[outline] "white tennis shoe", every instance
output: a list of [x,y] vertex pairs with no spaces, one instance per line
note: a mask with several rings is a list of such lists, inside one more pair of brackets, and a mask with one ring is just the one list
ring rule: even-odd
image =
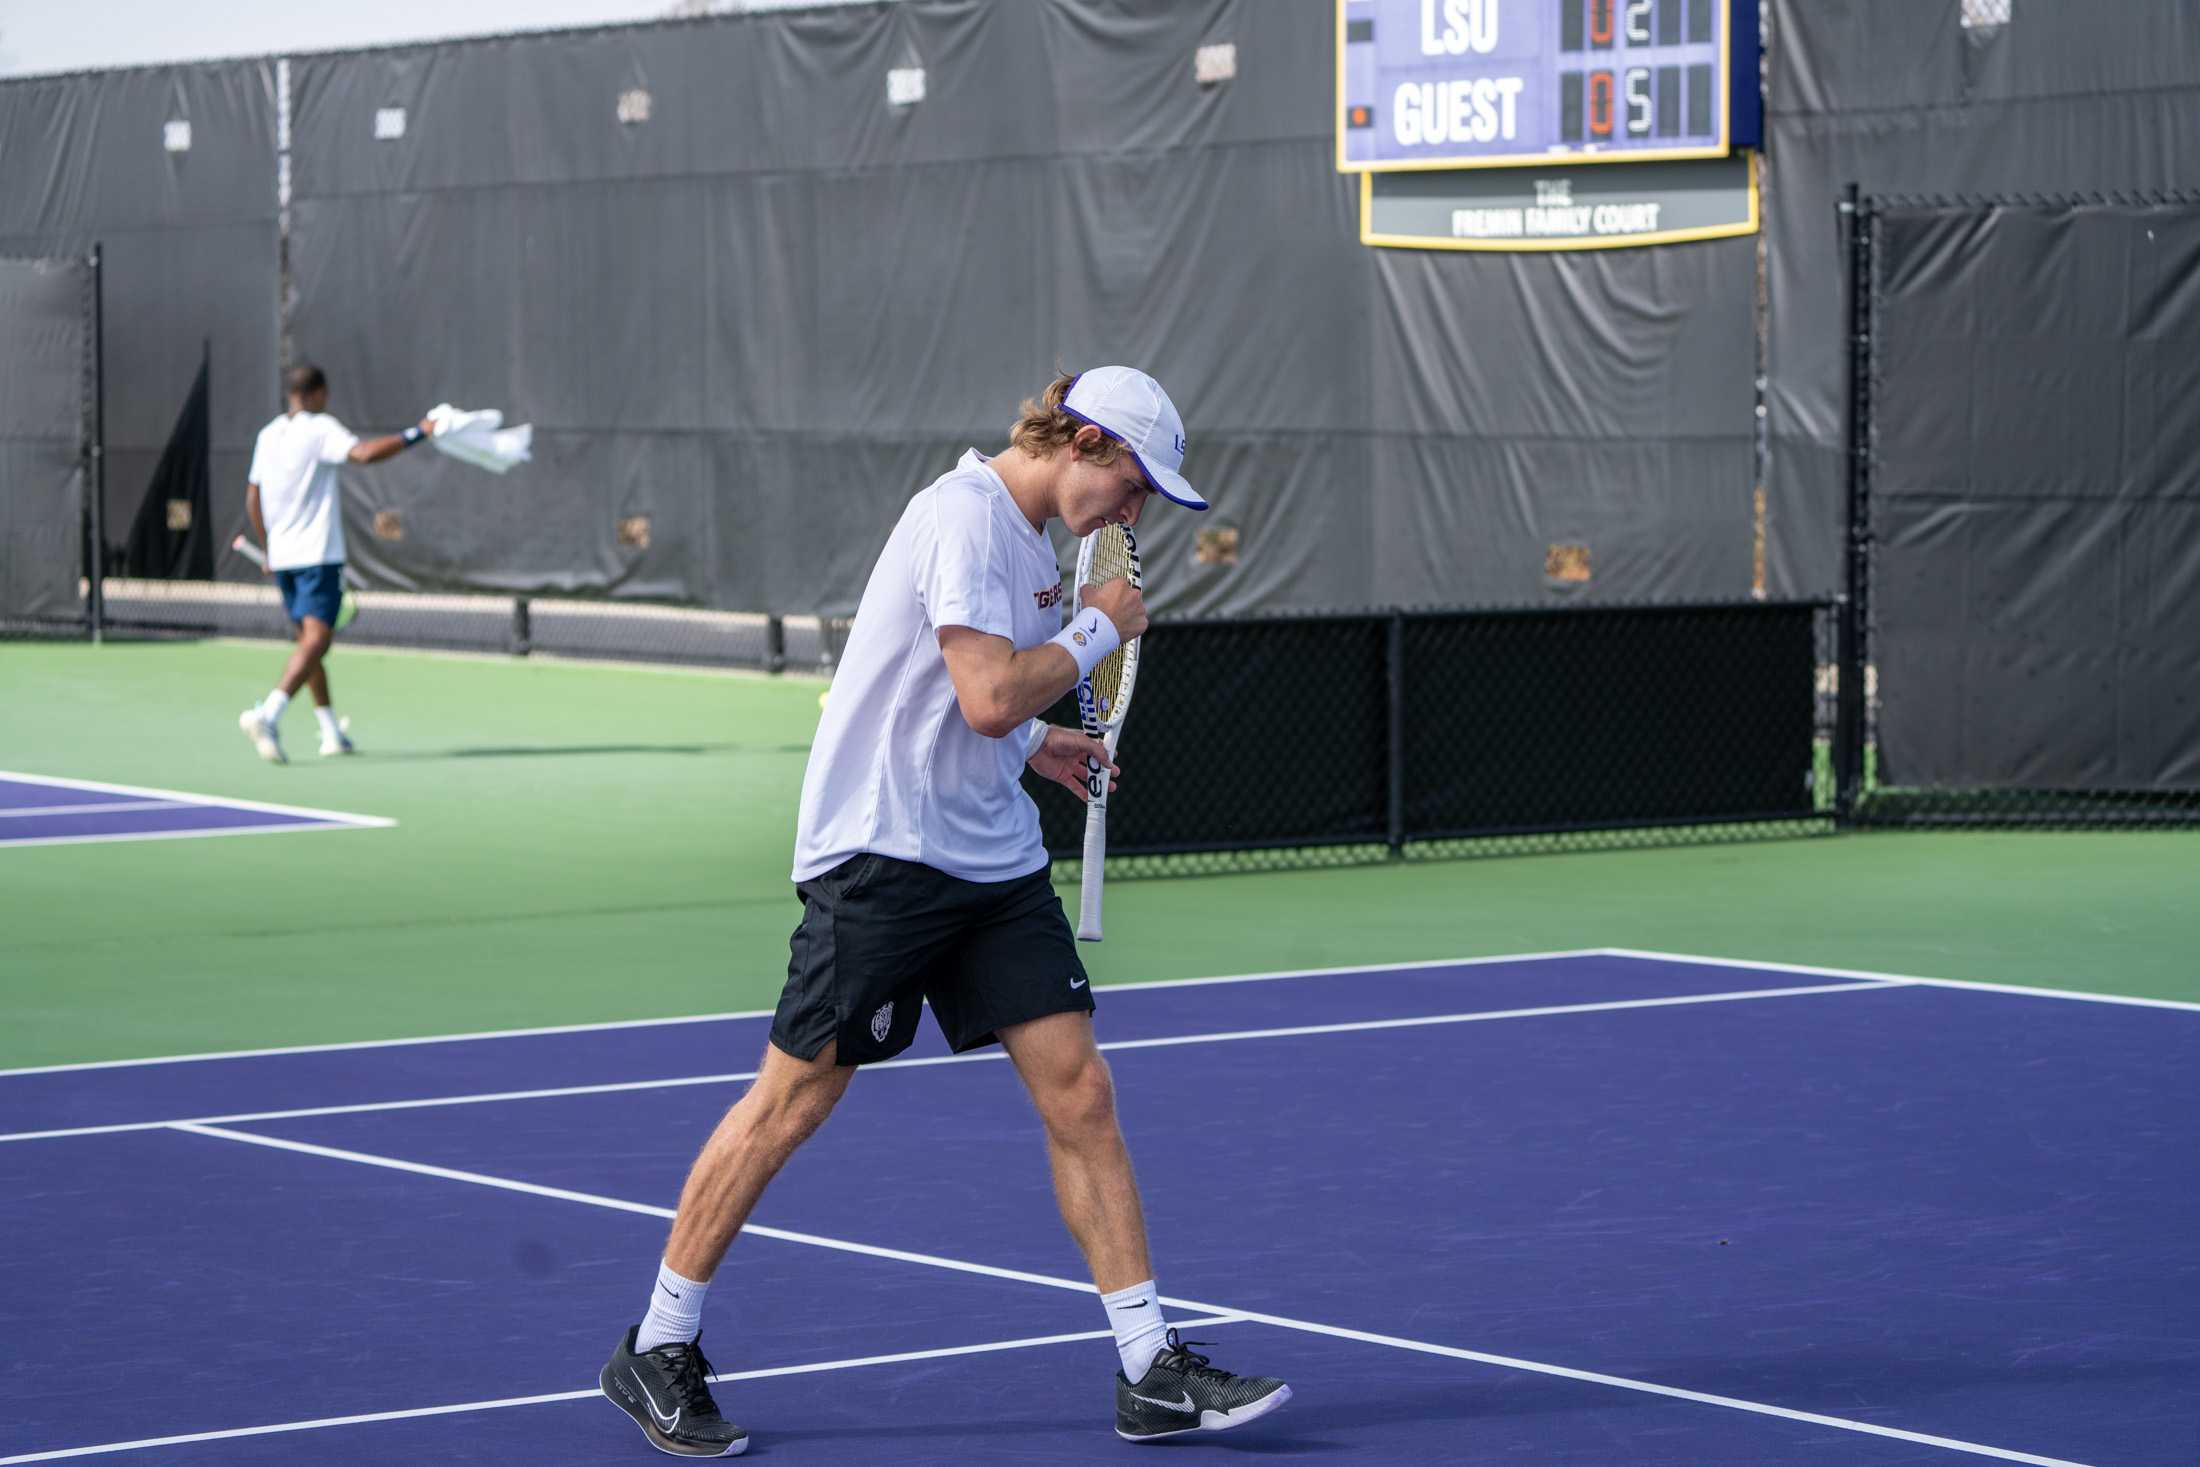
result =
[[347,716],[338,718],[337,729],[333,736],[324,730],[319,746],[319,753],[321,757],[344,756],[356,753],[355,746],[348,736],[351,720]]
[[252,743],[262,759],[274,764],[287,764],[287,759],[280,743],[275,726],[266,720],[260,708],[254,707],[246,710],[238,716],[238,727]]

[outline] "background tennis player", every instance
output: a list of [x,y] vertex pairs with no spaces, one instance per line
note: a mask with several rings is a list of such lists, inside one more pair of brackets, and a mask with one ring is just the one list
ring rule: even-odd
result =
[[246,511],[265,556],[265,569],[275,577],[297,640],[275,687],[262,700],[239,715],[239,727],[263,759],[278,764],[287,762],[278,734],[279,719],[300,686],[311,688],[321,735],[319,752],[325,756],[351,754],[354,748],[332,705],[324,660],[332,644],[341,597],[345,546],[340,506],[338,465],[380,463],[434,433],[429,418],[396,434],[362,441],[327,411],[328,385],[321,368],[301,363],[285,376],[287,411],[260,430],[248,476]]

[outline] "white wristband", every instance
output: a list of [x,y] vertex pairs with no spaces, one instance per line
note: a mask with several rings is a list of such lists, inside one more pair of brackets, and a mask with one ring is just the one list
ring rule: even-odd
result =
[[1076,664],[1080,680],[1090,676],[1092,668],[1121,645],[1120,635],[1112,621],[1097,609],[1087,607],[1080,610],[1052,641],[1070,654]]
[[1027,763],[1038,754],[1045,741],[1050,726],[1043,720],[1034,718],[1031,723],[1027,740],[1026,759]]

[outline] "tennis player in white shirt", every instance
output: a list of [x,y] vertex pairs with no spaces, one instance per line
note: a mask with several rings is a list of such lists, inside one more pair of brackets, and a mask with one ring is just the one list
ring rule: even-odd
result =
[[1116,1341],[1115,1429],[1132,1441],[1243,1425],[1290,1399],[1283,1381],[1218,1370],[1169,1329],[1153,1275],[1140,1195],[1117,1118],[1112,1075],[1094,1040],[1092,987],[1049,873],[1035,808],[1018,781],[1025,766],[1082,794],[1088,755],[1119,773],[1101,742],[1037,718],[1115,647],[1147,628],[1141,593],[1122,578],[1096,588],[1065,627],[1063,577],[1045,526],[1058,518],[1079,538],[1109,523],[1133,524],[1155,494],[1196,511],[1208,506],[1181,474],[1186,442],[1178,412],[1150,375],[1119,365],[1058,378],[1012,427],[1010,446],[992,458],[975,450],[912,499],[872,570],[805,772],[793,874],[804,909],[767,1048],[752,1087],[723,1117],[690,1169],[644,1319],[626,1331],[600,1375],[601,1388],[660,1452],[725,1457],[745,1452],[749,1434],[718,1411],[699,1341],[702,1302],[726,1250],[775,1173],[832,1111],[859,1066],[892,1058],[913,1042],[925,1004],[956,1053],[1001,1043],[1042,1118],[1058,1207],[1087,1264]]
[[285,379],[287,410],[258,433],[245,502],[253,530],[265,554],[266,570],[275,577],[296,636],[295,646],[273,690],[238,717],[239,727],[263,759],[276,764],[287,763],[278,732],[279,719],[301,686],[313,693],[322,756],[347,755],[355,750],[332,705],[324,660],[332,644],[342,593],[345,544],[340,505],[339,465],[379,463],[432,435],[435,425],[427,418],[399,433],[362,441],[327,411],[329,387],[321,368],[304,363],[291,369]]

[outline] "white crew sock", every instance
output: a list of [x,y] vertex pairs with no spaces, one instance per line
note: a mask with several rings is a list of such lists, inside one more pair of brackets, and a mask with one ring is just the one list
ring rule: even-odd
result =
[[647,1313],[638,1330],[635,1347],[637,1354],[668,1343],[693,1341],[699,1334],[701,1312],[709,1283],[686,1279],[661,1263]]
[[1154,1283],[1151,1279],[1123,1290],[1100,1297],[1114,1332],[1125,1378],[1134,1384],[1143,1378],[1155,1358],[1165,1346],[1168,1327]]
[[278,722],[290,700],[290,695],[278,689],[271,691],[260,706],[260,713],[265,723],[272,727]]
[[314,713],[324,739],[334,741],[340,737],[340,729],[337,717],[331,706],[315,706]]

